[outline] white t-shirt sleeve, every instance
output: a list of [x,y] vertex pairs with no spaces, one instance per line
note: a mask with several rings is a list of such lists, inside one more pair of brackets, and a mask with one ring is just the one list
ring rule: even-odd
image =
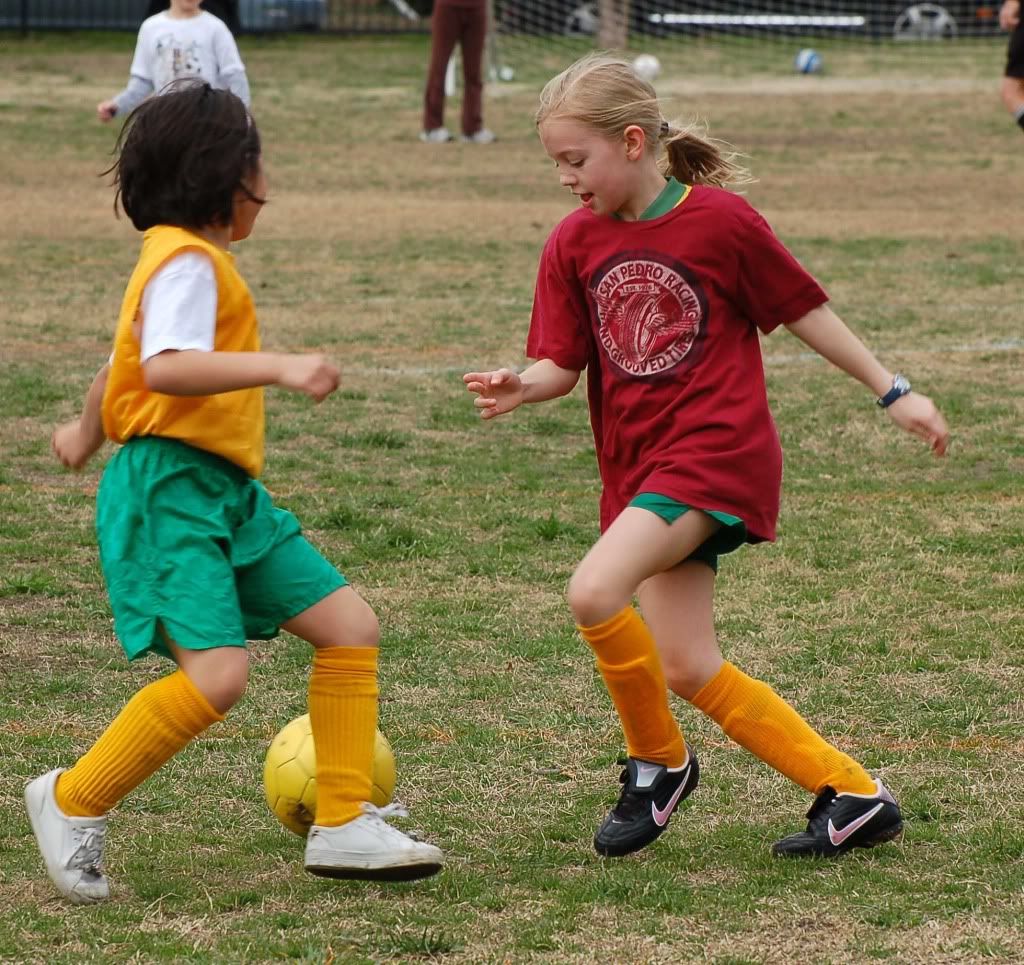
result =
[[210,351],[214,349],[217,306],[217,284],[212,262],[205,254],[187,250],[170,260],[151,276],[143,291],[142,308],[141,363],[166,350],[189,350]]
[[147,20],[141,26],[138,35],[134,54],[130,69],[130,76],[138,77],[153,84],[154,80],[153,61],[154,57],[152,33],[153,27],[151,20]]
[[216,62],[217,72],[220,78],[226,79],[233,74],[244,73],[245,69],[233,35],[223,22],[214,17],[212,44]]

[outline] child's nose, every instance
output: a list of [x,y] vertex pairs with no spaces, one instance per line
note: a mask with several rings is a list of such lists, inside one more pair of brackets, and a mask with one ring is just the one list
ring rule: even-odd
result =
[[576,179],[574,175],[567,173],[561,173],[560,176],[560,182],[561,186],[570,186],[575,183]]

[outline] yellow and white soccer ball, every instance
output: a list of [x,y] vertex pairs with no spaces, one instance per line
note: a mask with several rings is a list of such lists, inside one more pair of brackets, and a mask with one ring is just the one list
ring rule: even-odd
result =
[[[268,748],[264,769],[264,785],[268,806],[283,826],[304,837],[315,819],[317,787],[315,750],[309,714],[306,714],[293,720],[280,730]],[[387,805],[392,799],[395,783],[395,760],[390,744],[378,729],[376,735],[372,779],[371,803],[379,807]]]

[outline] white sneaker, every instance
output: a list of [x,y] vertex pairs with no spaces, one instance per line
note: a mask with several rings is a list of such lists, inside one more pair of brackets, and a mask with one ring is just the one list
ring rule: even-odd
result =
[[446,127],[441,127],[422,131],[419,136],[420,140],[427,143],[446,143],[452,141],[453,137]]
[[497,136],[490,130],[486,128],[482,128],[471,135],[461,135],[460,140],[467,143],[484,144],[489,144],[497,141]]
[[102,856],[107,817],[68,817],[58,807],[55,797],[55,785],[62,768],[52,771],[30,782],[25,789],[24,796],[32,828],[49,875],[59,892],[75,904],[91,904],[109,898],[109,884],[101,869]]
[[309,831],[305,855],[305,869],[313,874],[325,877],[401,881],[427,877],[441,870],[444,860],[441,850],[434,846],[414,839],[388,824],[383,819],[392,815],[406,816],[407,812],[395,803],[382,809],[364,802],[364,814],[345,824],[335,827],[313,825]]

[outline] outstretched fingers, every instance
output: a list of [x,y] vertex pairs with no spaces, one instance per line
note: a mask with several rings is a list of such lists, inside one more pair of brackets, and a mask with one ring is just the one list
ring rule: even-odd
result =
[[493,371],[472,373],[468,373],[463,376],[463,380],[470,392],[488,392],[492,387],[506,384],[512,376],[512,372],[506,368]]
[[510,370],[503,369],[495,371],[467,373],[463,377],[467,390],[477,394],[474,404],[483,419],[490,419],[500,414],[497,397],[493,394],[495,389],[504,385],[508,382],[511,376]]
[[468,391],[480,394],[486,391],[488,383],[487,379],[489,373],[468,373],[462,377]]

